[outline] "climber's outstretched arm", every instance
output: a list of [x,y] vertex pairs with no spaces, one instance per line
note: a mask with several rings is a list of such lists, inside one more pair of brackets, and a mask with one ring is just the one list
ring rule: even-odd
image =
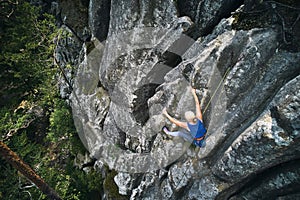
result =
[[202,121],[203,121],[203,118],[200,105],[196,92],[197,91],[193,88],[191,88],[191,91],[193,95],[195,101],[196,107],[196,117]]
[[178,126],[182,127],[183,128],[187,129],[188,127],[186,122],[182,122],[170,116],[167,111],[165,107],[163,110],[163,113],[170,121]]

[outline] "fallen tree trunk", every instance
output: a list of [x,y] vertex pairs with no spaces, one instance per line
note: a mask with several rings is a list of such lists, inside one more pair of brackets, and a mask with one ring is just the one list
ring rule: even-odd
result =
[[4,143],[0,140],[0,155],[10,164],[16,169],[23,175],[31,181],[45,194],[46,194],[49,199],[56,200],[61,200],[61,199],[55,191],[38,175],[35,172],[32,168],[28,165],[14,152]]

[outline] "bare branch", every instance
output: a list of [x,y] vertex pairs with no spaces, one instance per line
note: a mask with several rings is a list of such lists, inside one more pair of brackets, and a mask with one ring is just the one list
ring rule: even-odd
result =
[[4,13],[0,13],[1,15],[6,17],[7,18],[8,18],[13,14],[15,10],[14,7],[19,4],[18,0],[15,1],[15,2],[8,0],[0,0],[0,5],[2,8],[2,9],[6,7],[4,6],[9,6],[8,10],[9,9],[10,11],[8,13],[7,15],[5,10]]
[[11,12],[7,15],[5,16],[8,18],[14,13],[14,9],[12,8]]
[[8,140],[15,134],[19,131],[23,129],[25,129],[29,127],[30,125],[35,119],[32,119],[30,120],[24,125],[18,128],[13,129],[9,130],[8,134],[6,136],[3,140],[3,141],[7,141]]

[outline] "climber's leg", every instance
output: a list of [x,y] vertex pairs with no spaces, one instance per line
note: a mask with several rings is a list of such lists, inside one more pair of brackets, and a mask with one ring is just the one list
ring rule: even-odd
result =
[[182,131],[176,131],[172,132],[167,129],[166,127],[162,127],[164,128],[162,129],[166,134],[177,137],[181,137],[187,141],[192,143],[193,141],[193,137],[188,133],[186,133]]

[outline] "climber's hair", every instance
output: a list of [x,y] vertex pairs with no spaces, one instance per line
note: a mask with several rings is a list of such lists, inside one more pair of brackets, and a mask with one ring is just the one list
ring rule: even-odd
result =
[[187,111],[186,113],[185,111],[185,117],[187,121],[191,121],[195,122],[196,118],[195,114],[191,111]]

